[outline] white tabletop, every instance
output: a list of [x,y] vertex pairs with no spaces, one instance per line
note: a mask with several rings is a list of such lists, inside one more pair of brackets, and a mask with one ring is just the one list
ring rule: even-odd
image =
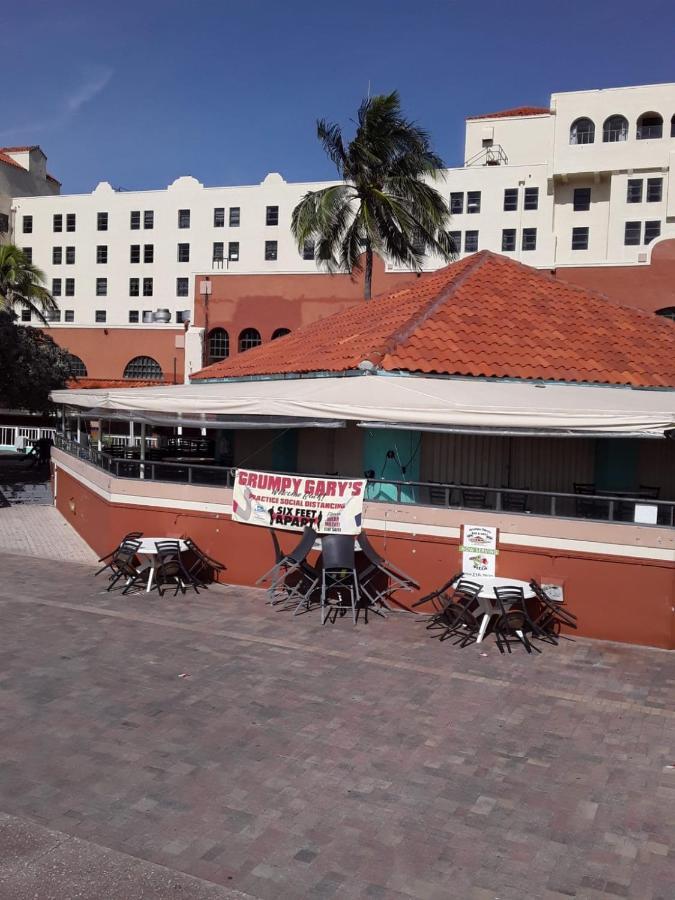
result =
[[478,582],[483,586],[479,598],[496,599],[496,595],[494,592],[494,587],[519,587],[523,589],[524,597],[526,599],[534,597],[535,593],[528,582],[512,578],[495,576],[468,575],[470,576],[463,576],[466,580]]
[[137,552],[144,555],[156,555],[157,553],[156,542],[161,541],[174,540],[178,540],[180,551],[187,551],[187,546],[183,540],[164,536],[152,537],[146,537],[141,538],[141,544]]

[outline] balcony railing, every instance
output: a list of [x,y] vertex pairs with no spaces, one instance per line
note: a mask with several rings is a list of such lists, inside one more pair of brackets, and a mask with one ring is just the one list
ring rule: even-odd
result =
[[[501,487],[492,487],[458,484],[368,479],[366,500],[401,504],[411,504],[504,513],[510,515],[539,516],[621,523],[633,523],[636,503],[658,508],[656,526],[675,527],[675,501],[656,500],[636,492],[632,495],[601,493],[592,495]],[[60,450],[92,464],[116,477],[233,488],[236,468],[197,463],[150,459],[120,458],[91,447],[84,447],[58,433],[54,443]]]
[[658,139],[662,138],[663,131],[663,127],[660,123],[659,125],[646,125],[638,126],[637,131],[637,139]]

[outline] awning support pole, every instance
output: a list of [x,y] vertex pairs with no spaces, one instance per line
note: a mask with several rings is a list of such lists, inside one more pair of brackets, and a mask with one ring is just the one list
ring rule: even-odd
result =
[[[139,469],[139,475],[140,479],[145,479],[145,464],[144,466],[146,447],[146,422],[141,422],[140,457],[141,463]],[[133,422],[132,424],[132,431],[133,429]]]

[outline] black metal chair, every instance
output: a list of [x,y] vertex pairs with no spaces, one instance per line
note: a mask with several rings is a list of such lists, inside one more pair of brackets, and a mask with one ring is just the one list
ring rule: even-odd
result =
[[524,592],[522,587],[512,585],[503,587],[495,587],[494,592],[499,610],[499,615],[494,625],[494,632],[500,653],[504,654],[504,645],[511,654],[511,643],[514,637],[524,646],[529,655],[533,649],[538,653],[542,653],[528,638],[525,629],[529,624],[531,631],[535,631],[533,624],[525,608]]
[[461,491],[462,506],[466,508],[475,509],[484,509],[488,508],[487,495],[487,491],[474,488],[463,488]]
[[[321,623],[325,624],[332,610],[336,621],[338,613],[343,614],[347,608],[343,601],[344,594],[349,594],[353,623],[357,624],[357,617],[360,600],[359,581],[356,569],[354,539],[353,535],[337,534],[328,534],[321,537],[323,565],[321,576]],[[331,601],[329,594],[337,594],[337,602]]]
[[125,539],[114,552],[108,567],[111,569],[110,583],[106,590],[110,591],[122,578],[126,578],[124,593],[138,582],[143,579],[143,572],[138,567],[137,554],[142,542],[137,539]]
[[110,568],[113,574],[115,573],[115,565],[114,561],[115,555],[121,548],[124,543],[128,541],[136,541],[142,538],[143,532],[130,532],[123,537],[117,547],[97,560],[100,562],[106,562],[106,565],[93,574],[95,577]]
[[[483,586],[479,583],[460,578],[453,590],[452,595],[446,595],[447,601],[440,611],[431,617],[426,627],[429,631],[437,628],[446,629],[461,616],[459,611],[462,610],[470,614],[471,618],[475,618],[475,609],[478,604],[478,598]],[[458,628],[463,623],[458,623]]]
[[584,518],[598,518],[599,508],[599,504],[597,500],[589,498],[596,494],[596,488],[595,484],[589,483],[574,483],[574,493],[579,498],[575,500],[576,512],[576,516]]
[[157,553],[157,564],[155,570],[155,582],[160,596],[164,595],[163,586],[168,582],[176,585],[174,596],[180,591],[185,595],[187,587],[193,588],[195,592],[199,594],[199,587],[204,585],[193,575],[189,572],[183,561],[179,540],[163,540],[155,542]]
[[551,599],[536,580],[532,579],[530,584],[539,604],[539,610],[532,621],[537,628],[556,643],[560,635],[562,625],[575,630],[577,629],[577,617],[559,603]]
[[206,588],[208,587],[201,575],[203,574],[212,581],[216,580],[217,573],[225,571],[226,566],[208,555],[190,538],[185,538],[184,543],[195,558],[188,569],[189,573],[199,579],[201,585]]
[[275,564],[255,582],[258,586],[269,580],[268,601],[271,605],[286,604],[297,601],[295,613],[299,612],[301,608],[309,609],[314,591],[318,586],[320,579],[319,573],[307,561],[307,557],[313,546],[318,535],[314,529],[307,525],[299,542],[289,553],[283,553],[274,530],[270,529],[275,555]]
[[437,612],[444,608],[452,599],[448,597],[447,593],[464,574],[460,572],[455,575],[438,589],[424,596],[412,604],[410,608],[415,608],[429,601]]
[[502,493],[502,509],[507,512],[513,512],[522,513],[526,512],[527,502],[527,495],[511,491]]
[[[361,532],[356,539],[368,563],[361,573],[359,581],[362,592],[376,613],[378,607],[388,608],[384,600],[397,590],[419,590],[420,585],[415,580],[378,553],[365,532]],[[387,583],[383,586],[379,586],[377,582],[381,578],[385,578]]]

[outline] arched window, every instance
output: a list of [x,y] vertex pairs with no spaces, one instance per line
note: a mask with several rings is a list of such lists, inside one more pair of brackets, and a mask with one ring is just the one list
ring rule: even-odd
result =
[[277,328],[273,333],[271,337],[272,340],[282,337],[290,333],[290,329],[284,328]]
[[75,377],[86,377],[88,374],[87,369],[83,361],[79,357],[69,353],[70,376]]
[[671,122],[670,135],[671,137],[675,137],[675,113],[671,118]]
[[654,139],[661,138],[663,134],[663,119],[657,112],[646,112],[639,117],[637,121],[637,127],[636,136],[638,140],[647,139]]
[[124,373],[124,379],[153,380],[162,381],[162,370],[158,362],[153,358],[146,356],[139,356],[132,359],[125,368]]
[[242,331],[239,336],[238,347],[240,353],[258,346],[262,343],[261,335],[255,328],[249,328]]
[[217,362],[229,356],[229,336],[227,331],[222,328],[215,328],[209,332],[208,339],[208,360],[209,364]]
[[626,141],[628,134],[628,121],[623,115],[613,115],[606,119],[603,126],[603,142],[613,142]]
[[670,319],[675,321],[675,306],[671,306],[656,311],[656,315]]
[[584,117],[576,120],[572,125],[570,129],[570,144],[589,144],[594,142],[595,128],[594,123],[589,119]]

